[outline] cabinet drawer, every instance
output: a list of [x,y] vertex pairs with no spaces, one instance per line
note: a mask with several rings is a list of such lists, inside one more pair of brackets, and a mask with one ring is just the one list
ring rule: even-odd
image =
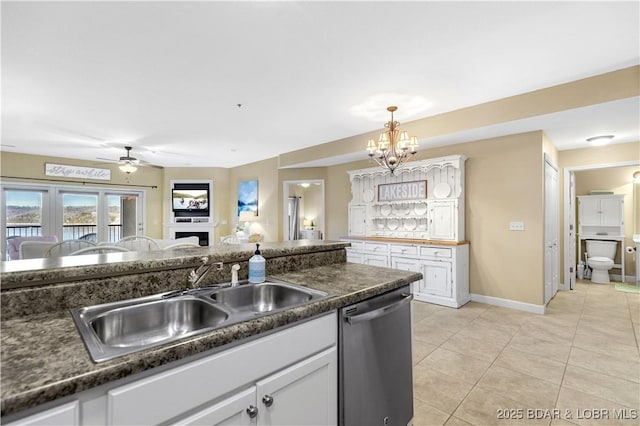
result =
[[363,259],[362,263],[366,265],[375,266],[385,267],[389,267],[389,257],[385,254],[382,255],[368,254],[363,255]]
[[347,253],[354,252],[362,252],[363,250],[364,243],[363,242],[347,241],[351,243],[351,247],[346,247],[346,249]]
[[414,256],[417,254],[417,246],[413,245],[397,244],[391,244],[390,246],[390,250],[391,254],[397,255]]
[[420,253],[419,253],[421,257],[429,257],[448,258],[452,258],[452,248],[440,247],[426,246],[424,247],[420,247]]
[[380,254],[385,254],[385,256],[388,252],[388,245],[384,243],[376,243],[366,242],[364,246],[364,249],[366,252]]

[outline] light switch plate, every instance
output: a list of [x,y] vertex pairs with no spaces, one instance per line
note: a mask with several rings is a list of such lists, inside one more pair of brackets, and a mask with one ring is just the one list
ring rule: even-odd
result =
[[524,231],[524,222],[516,221],[512,221],[509,225],[509,229],[512,231]]

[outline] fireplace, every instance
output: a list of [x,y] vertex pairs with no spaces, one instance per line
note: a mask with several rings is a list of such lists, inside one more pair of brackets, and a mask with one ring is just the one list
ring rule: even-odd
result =
[[209,246],[209,232],[187,231],[176,231],[175,234],[175,239],[179,238],[195,236],[198,237],[200,246]]

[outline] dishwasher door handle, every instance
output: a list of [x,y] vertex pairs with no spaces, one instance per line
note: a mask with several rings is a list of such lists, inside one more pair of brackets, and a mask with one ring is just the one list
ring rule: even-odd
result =
[[408,294],[402,293],[403,298],[396,302],[379,308],[371,311],[356,315],[352,316],[345,316],[345,321],[352,325],[360,322],[373,320],[389,314],[401,308],[410,303],[413,298],[412,294]]

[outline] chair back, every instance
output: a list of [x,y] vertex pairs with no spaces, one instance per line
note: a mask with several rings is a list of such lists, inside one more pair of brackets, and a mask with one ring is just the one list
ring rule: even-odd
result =
[[43,241],[23,241],[19,247],[19,258],[23,259],[44,258],[46,253],[48,249],[54,245],[55,243]]
[[220,244],[223,245],[237,244],[239,243],[238,239],[236,235],[228,235],[220,238]]
[[55,244],[48,249],[45,253],[45,257],[56,257],[65,256],[77,250],[84,248],[91,247],[96,245],[95,243],[89,240],[83,240],[78,239],[74,240],[66,240],[59,243]]
[[19,248],[22,242],[29,241],[33,241],[48,242],[52,244],[58,242],[57,236],[53,235],[43,236],[19,237],[21,236],[7,238],[7,245],[9,257],[9,260],[16,260],[21,258],[19,252]]
[[119,246],[107,245],[96,245],[89,247],[83,248],[70,253],[70,256],[90,254],[100,254],[118,252],[130,252],[127,248]]
[[145,251],[160,250],[158,243],[152,238],[140,235],[131,236],[125,237],[121,239],[112,245],[124,247],[131,251]]
[[163,247],[163,250],[173,249],[190,248],[203,248],[200,245],[192,242],[178,242],[176,243],[167,245]]

